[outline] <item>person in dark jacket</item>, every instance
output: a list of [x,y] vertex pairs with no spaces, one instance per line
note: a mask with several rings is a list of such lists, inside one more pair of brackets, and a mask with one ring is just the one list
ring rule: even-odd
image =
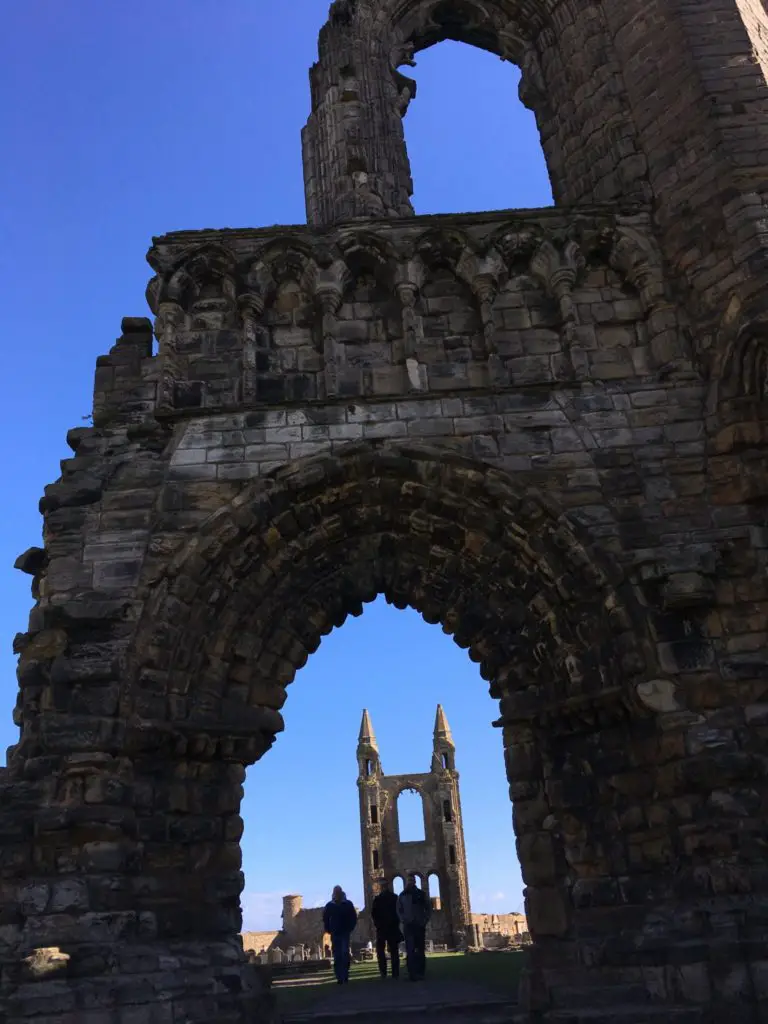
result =
[[431,907],[424,891],[417,886],[415,874],[409,874],[406,885],[397,900],[397,911],[406,943],[406,963],[410,981],[418,981],[424,979],[426,967],[425,943],[426,929],[431,913]]
[[331,937],[332,950],[334,965],[334,969],[338,984],[347,984],[349,976],[350,956],[350,938],[357,922],[357,913],[353,905],[347,898],[341,887],[337,885],[333,888],[332,899],[325,906],[323,916],[324,929]]
[[387,951],[391,960],[391,974],[393,979],[399,979],[399,944],[402,940],[399,917],[397,911],[397,896],[390,890],[388,881],[384,880],[380,885],[380,890],[373,900],[371,910],[371,915],[376,931],[376,950],[380,974],[382,978],[387,978]]

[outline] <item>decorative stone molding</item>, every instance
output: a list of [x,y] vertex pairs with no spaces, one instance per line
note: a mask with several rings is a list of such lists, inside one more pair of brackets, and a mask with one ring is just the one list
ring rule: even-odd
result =
[[191,317],[192,329],[216,330],[228,326],[235,309],[236,283],[235,260],[231,252],[222,245],[207,244],[193,249],[187,253],[169,278],[159,297],[161,301],[174,302]]
[[159,345],[159,370],[157,390],[156,407],[158,412],[171,412],[175,406],[175,388],[180,377],[176,345],[178,332],[186,326],[187,318],[182,308],[177,302],[161,301],[158,305],[154,326],[154,333]]
[[404,345],[404,357],[408,390],[414,391],[424,391],[427,387],[426,367],[419,361],[419,351],[423,338],[423,321],[417,309],[417,300],[425,275],[424,265],[419,257],[413,257],[405,263],[398,264],[395,272],[394,287],[402,308],[402,318]]
[[343,358],[343,347],[338,344],[337,335],[337,313],[342,304],[345,291],[351,280],[351,275],[347,265],[342,259],[335,259],[328,265],[316,268],[313,283],[313,295],[321,316],[320,340],[324,361],[326,396],[333,397],[338,394],[338,380]]
[[492,244],[502,257],[507,271],[510,276],[528,272],[530,267],[530,261],[542,239],[542,231],[536,227],[530,225],[506,223],[495,232],[492,239]]
[[243,343],[243,352],[242,397],[245,404],[250,404],[256,399],[258,391],[257,378],[259,367],[259,356],[269,352],[268,333],[262,319],[265,309],[264,296],[254,292],[247,292],[239,296],[238,303],[242,325]]
[[491,246],[480,256],[470,244],[468,239],[455,229],[428,232],[418,243],[418,250],[425,264],[430,267],[447,266],[458,279],[468,286],[477,303],[481,321],[488,363],[490,383],[496,385],[507,383],[506,375],[496,345],[493,309],[495,299],[506,268],[501,253]]
[[568,239],[560,248],[549,240],[544,240],[537,247],[531,259],[530,268],[532,274],[558,303],[565,340],[570,342],[574,330],[579,324],[578,313],[573,297],[573,290],[586,264],[585,257],[578,243]]
[[654,367],[665,371],[686,370],[690,356],[683,341],[677,309],[667,298],[660,256],[655,244],[649,234],[621,218],[617,218],[617,222],[608,259],[609,264],[640,296],[648,327],[650,349]]
[[739,300],[735,297],[731,304],[735,307],[731,322],[723,322],[719,337],[721,353],[719,361],[720,367],[716,372],[719,399],[750,398],[763,403],[768,397],[768,312],[759,312],[752,317],[744,317]]

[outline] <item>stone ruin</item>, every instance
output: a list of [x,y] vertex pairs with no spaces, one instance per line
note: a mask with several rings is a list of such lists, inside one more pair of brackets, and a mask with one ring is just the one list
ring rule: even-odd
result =
[[[768,745],[766,374],[768,369],[768,16],[758,0],[334,0],[311,75],[312,112],[303,136],[308,226],[175,232],[152,241],[148,298],[155,321],[132,317],[96,370],[92,426],[67,435],[72,452],[41,501],[45,542],[19,558],[36,600],[26,633],[17,637],[20,737],[0,775],[0,999],[8,1024],[187,1024],[273,1021],[272,997],[241,945],[240,802],[246,767],[266,753],[282,729],[286,688],[325,635],[379,594],[440,624],[479,667],[499,711],[532,943],[519,1012],[530,1022],[765,1021],[768,1003]],[[555,199],[554,209],[416,217],[401,121],[416,85],[401,69],[422,49],[449,37],[482,47],[522,68],[521,98],[536,114]]]
[[[443,708],[438,705],[433,736],[433,752],[429,772],[387,776],[383,773],[378,745],[367,709],[363,713],[357,749],[364,901],[352,939],[353,950],[375,941],[375,930],[370,915],[372,902],[383,879],[394,889],[397,878],[402,885],[409,874],[415,874],[430,899],[433,909],[427,932],[428,944],[442,949],[477,948],[501,948],[528,940],[527,922],[523,914],[477,914],[470,911],[468,874],[459,789],[459,775],[455,765],[455,745]],[[279,931],[244,932],[241,936],[245,951],[260,955],[278,949],[290,955],[295,948],[307,949],[313,958],[323,958],[330,948],[329,937],[323,934],[323,907],[304,908],[301,894],[283,896],[282,927]],[[401,841],[397,796],[407,789],[420,793],[426,834],[423,841]]]
[[[364,900],[368,913],[381,882],[386,880],[394,890],[398,877],[402,886],[409,874],[415,874],[433,907],[428,930],[429,939],[451,948],[458,947],[458,933],[471,927],[468,873],[454,741],[443,708],[438,704],[433,735],[432,754],[429,772],[394,775],[384,775],[378,745],[368,711],[363,712],[357,750]],[[424,827],[424,840],[402,841],[397,798],[405,791],[416,792],[420,798]]]

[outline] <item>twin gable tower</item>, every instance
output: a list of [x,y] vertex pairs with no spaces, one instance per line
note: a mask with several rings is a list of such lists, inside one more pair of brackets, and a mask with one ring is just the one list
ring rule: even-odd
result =
[[[357,750],[365,908],[369,911],[379,883],[416,874],[432,902],[433,914],[430,926],[431,937],[438,942],[456,947],[471,924],[467,868],[454,741],[442,706],[438,704],[434,729],[431,765],[429,772],[388,775],[383,774],[378,745],[368,711],[363,712]],[[414,791],[421,796],[424,816],[424,839],[419,841],[401,841],[397,799],[403,791]]]

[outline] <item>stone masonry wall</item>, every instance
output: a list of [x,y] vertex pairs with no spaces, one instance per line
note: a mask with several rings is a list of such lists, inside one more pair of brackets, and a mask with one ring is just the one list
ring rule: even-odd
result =
[[[97,369],[93,427],[70,433],[74,454],[44,497],[45,547],[20,559],[39,596],[27,636],[18,637],[21,739],[3,776],[15,829],[8,877],[23,869],[30,844],[62,859],[81,792],[88,833],[72,865],[78,889],[49,887],[54,860],[41,861],[34,904],[24,895],[25,926],[11,925],[9,949],[57,945],[88,964],[97,919],[114,964],[129,972],[141,942],[158,951],[180,943],[210,964],[233,956],[240,928],[239,803],[244,767],[268,749],[280,728],[286,684],[318,641],[307,634],[324,615],[337,622],[380,587],[397,603],[415,602],[430,620],[443,615],[499,696],[533,949],[527,1005],[590,1004],[596,983],[614,992],[612,1005],[646,992],[650,957],[659,999],[703,1005],[730,990],[711,974],[704,930],[723,928],[722,941],[761,945],[759,880],[739,860],[746,835],[760,835],[752,730],[763,714],[766,531],[753,495],[765,492],[758,466],[707,418],[708,387],[692,368],[646,218],[603,210],[588,214],[411,219],[402,226],[361,225],[315,237],[302,230],[187,234],[157,240],[150,256],[160,276],[150,285],[161,349],[155,354],[147,321],[125,320],[123,335]],[[491,556],[472,583],[463,564],[518,536],[531,553],[550,536],[535,511],[541,494],[588,546],[575,548],[561,517],[544,565],[554,566],[560,549],[576,560],[571,569],[521,569],[520,554]],[[288,503],[305,527],[265,527],[264,554],[254,564],[246,512],[255,495],[273,503],[292,483],[301,489]],[[253,586],[271,574],[272,621],[241,627],[223,600],[239,574]],[[343,584],[332,574],[359,561],[356,516],[371,514],[384,537],[404,532],[395,562],[384,544],[370,571],[359,567]],[[594,597],[585,576],[576,602],[555,610],[585,565],[606,563],[623,596]],[[292,536],[309,544],[318,523],[323,537],[298,584],[287,568],[304,564],[298,551],[274,572],[266,559]],[[410,277],[386,311],[363,273],[397,282],[405,259]],[[671,947],[699,941],[695,974],[666,966]],[[709,893],[679,936],[681,899],[702,885]],[[650,885],[671,925],[662,942],[648,921]],[[556,959],[572,942],[602,980]],[[415,568],[440,563],[437,605]],[[285,594],[321,594],[317,611],[280,604]],[[734,951],[724,978],[759,977]],[[168,984],[160,951],[145,961],[154,985]],[[138,872],[129,889],[103,887],[108,873]],[[456,609],[445,588],[453,573],[467,581]],[[405,476],[384,500],[377,490],[400,465]],[[480,624],[501,614],[526,641],[509,647],[510,626]],[[174,681],[163,683],[164,650],[173,651]],[[326,496],[300,513],[307,486]],[[112,974],[96,974],[89,984],[107,992]],[[195,598],[194,573],[205,579],[208,597]],[[243,583],[243,609],[261,607]],[[626,699],[640,719],[622,726]],[[192,974],[177,977],[179,1006]],[[188,1013],[203,1013],[205,1004],[188,998]],[[80,754],[66,755],[74,729]],[[566,624],[577,612],[589,626]]]
[[247,952],[253,952],[257,954],[267,951],[274,946],[281,933],[278,931],[259,931],[257,932],[243,932],[242,937],[243,949]]
[[[282,729],[287,688],[325,635],[381,592],[397,607],[412,606],[466,649],[497,701],[532,943],[520,1010],[538,1024],[652,1020],[760,1024],[768,1006],[768,877],[765,870],[768,718],[766,376],[768,357],[764,12],[746,0],[540,0],[334,0],[321,38],[304,149],[310,227],[178,232],[153,241],[148,299],[155,320],[126,318],[119,340],[97,364],[92,425],[67,435],[73,453],[43,496],[44,544],[19,556],[35,597],[27,633],[17,636],[20,737],[0,775],[0,1001],[10,1024],[256,1024],[276,1018],[266,979],[242,953],[240,803],[246,767],[265,755]],[[535,110],[560,209],[432,218],[413,217],[401,121],[414,87],[401,70],[419,49],[448,37],[484,47],[522,65],[524,98]]]
[[487,948],[500,948],[506,946],[508,941],[519,942],[528,934],[528,928],[525,915],[517,913],[501,914],[473,913],[471,917],[471,923],[478,929],[483,945]]

